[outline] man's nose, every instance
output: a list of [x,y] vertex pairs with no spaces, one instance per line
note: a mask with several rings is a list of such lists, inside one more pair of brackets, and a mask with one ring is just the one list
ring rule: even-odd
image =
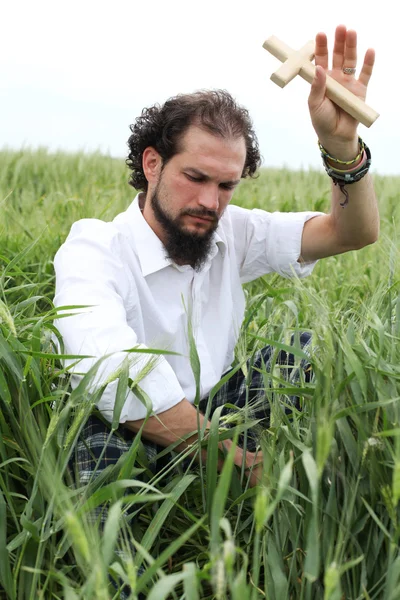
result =
[[219,192],[218,185],[210,185],[208,186],[204,186],[199,196],[198,201],[200,205],[208,210],[213,211],[218,211],[219,205]]

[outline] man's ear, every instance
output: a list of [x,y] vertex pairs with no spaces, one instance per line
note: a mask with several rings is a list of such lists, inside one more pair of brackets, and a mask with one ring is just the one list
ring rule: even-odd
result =
[[144,174],[149,184],[155,184],[158,182],[161,171],[162,163],[162,159],[159,153],[153,147],[149,146],[144,150],[142,158],[142,165]]

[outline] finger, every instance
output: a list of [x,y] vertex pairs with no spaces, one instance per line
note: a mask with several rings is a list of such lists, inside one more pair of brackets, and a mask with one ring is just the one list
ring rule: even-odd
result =
[[324,100],[325,96],[326,78],[326,74],[324,70],[320,66],[316,66],[315,72],[315,76],[313,80],[311,85],[311,89],[308,100],[308,103],[310,111],[313,112],[317,111]]
[[343,67],[341,68],[356,68],[357,62],[357,35],[356,31],[352,30],[348,30],[346,36],[344,56]]
[[315,65],[319,65],[326,70],[328,69],[328,53],[327,36],[323,33],[319,33],[316,35],[315,56]]
[[359,80],[363,85],[367,86],[371,77],[375,60],[375,49],[368,49],[365,55],[363,66],[359,76]]
[[333,53],[332,68],[341,70],[343,66],[344,58],[345,47],[346,35],[346,27],[343,25],[339,25],[336,29],[335,36],[335,40],[334,44]]

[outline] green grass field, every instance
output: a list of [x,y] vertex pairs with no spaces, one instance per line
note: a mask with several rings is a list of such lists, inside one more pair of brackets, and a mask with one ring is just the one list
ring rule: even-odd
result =
[[[382,216],[380,242],[363,250],[320,261],[311,277],[301,281],[286,280],[276,275],[263,278],[247,286],[247,313],[237,350],[237,361],[242,361],[267,340],[286,345],[294,331],[313,331],[315,381],[297,388],[303,408],[289,419],[281,408],[294,389],[282,381],[276,370],[264,374],[266,394],[273,399],[271,427],[263,434],[264,480],[260,487],[248,489],[246,478],[227,455],[222,473],[217,475],[218,423],[213,421],[210,436],[202,442],[208,449],[207,465],[184,468],[180,453],[161,475],[151,476],[139,440],[124,461],[81,490],[69,486],[66,468],[72,447],[96,400],[87,391],[90,375],[72,393],[67,375],[52,348],[55,313],[52,303],[54,280],[52,260],[73,222],[86,216],[110,220],[134,198],[124,161],[98,155],[48,154],[43,151],[0,152],[0,598],[24,600],[103,600],[120,597],[118,586],[130,584],[132,598],[196,600],[202,599],[337,600],[345,599],[392,600],[400,599],[400,283],[398,232],[400,217],[400,178],[374,176]],[[271,210],[329,210],[330,180],[321,172],[262,171],[258,179],[242,182],[234,197],[235,204]],[[103,533],[91,519],[91,510],[106,503],[110,512]],[[247,424],[238,414],[233,439]]]

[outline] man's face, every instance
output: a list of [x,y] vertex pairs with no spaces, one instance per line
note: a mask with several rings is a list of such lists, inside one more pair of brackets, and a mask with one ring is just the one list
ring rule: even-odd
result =
[[169,160],[148,190],[144,213],[145,218],[166,247],[168,255],[176,262],[182,264],[190,264],[199,269],[206,259],[211,246],[213,232],[217,228],[219,219],[232,198],[233,192],[240,181],[246,156],[245,142],[243,138],[221,138],[213,135],[196,126],[191,126],[180,141],[180,152]]

